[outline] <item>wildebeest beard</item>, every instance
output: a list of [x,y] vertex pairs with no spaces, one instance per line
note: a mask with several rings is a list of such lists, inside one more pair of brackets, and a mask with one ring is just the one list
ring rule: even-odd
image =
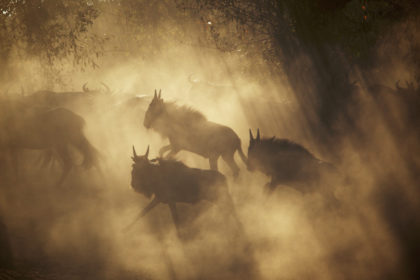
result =
[[160,175],[158,173],[156,166],[152,165],[142,166],[138,166],[135,164],[132,165],[131,180],[131,185],[133,189],[149,198],[151,198],[153,194],[153,186],[157,184],[157,179]]

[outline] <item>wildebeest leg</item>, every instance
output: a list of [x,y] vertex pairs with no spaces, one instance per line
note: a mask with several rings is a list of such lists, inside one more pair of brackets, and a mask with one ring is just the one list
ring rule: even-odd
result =
[[67,147],[65,145],[57,150],[58,155],[61,157],[63,166],[63,170],[62,174],[59,179],[57,183],[56,182],[56,187],[60,187],[68,175],[72,168],[72,160]]
[[144,216],[158,204],[161,202],[155,197],[141,212],[139,215],[139,219],[140,218]]
[[53,163],[54,158],[54,154],[52,149],[48,149],[46,150],[41,152],[38,158],[38,161],[42,167],[51,167]]
[[180,237],[179,226],[179,219],[176,207],[176,205],[173,201],[172,203],[168,203],[168,205],[170,209],[173,220],[176,228],[178,237]]
[[167,145],[163,147],[159,150],[159,157],[163,157],[166,152],[172,149],[172,147],[169,143],[169,145]]
[[19,153],[17,149],[11,149],[9,152],[11,163],[12,165],[14,178],[13,179],[15,183],[18,183],[19,181],[20,176],[19,161]]
[[151,210],[161,202],[155,197],[143,210],[139,213],[132,223],[125,227],[124,231],[126,231],[132,227],[139,219],[143,217]]
[[56,187],[60,187],[68,175],[72,168],[71,163],[65,162],[63,166],[63,170],[62,174],[56,184]]
[[212,170],[216,170],[217,172],[218,168],[218,156],[211,156],[209,159],[210,169]]
[[221,205],[225,215],[227,216],[231,215],[236,224],[237,228],[238,228],[240,233],[242,234],[244,232],[242,223],[241,223],[232,199],[232,198],[229,193],[227,193],[221,197],[220,202]]
[[234,155],[233,153],[231,154],[226,154],[222,155],[223,160],[226,162],[231,169],[235,178],[238,176],[239,172],[239,168],[235,161],[234,160]]

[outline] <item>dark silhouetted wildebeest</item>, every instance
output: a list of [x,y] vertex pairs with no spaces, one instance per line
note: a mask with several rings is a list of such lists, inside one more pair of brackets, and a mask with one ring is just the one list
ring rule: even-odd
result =
[[415,86],[412,82],[406,82],[406,87],[401,87],[398,81],[395,84],[395,89],[381,84],[374,84],[366,87],[366,89],[374,99],[377,109],[381,110],[382,116],[395,136],[405,135],[402,138],[408,139],[407,134],[418,133],[420,124],[420,88]]
[[149,106],[146,112],[144,120],[144,126],[155,130],[163,136],[169,139],[170,144],[161,148],[158,154],[162,157],[169,150],[168,158],[175,155],[180,151],[185,150],[198,154],[209,159],[210,167],[213,170],[217,170],[217,162],[220,155],[229,166],[233,172],[234,176],[238,175],[239,169],[234,159],[234,155],[237,150],[242,160],[246,163],[246,156],[243,154],[240,140],[236,133],[229,127],[208,121],[204,115],[197,111],[185,106],[179,106],[174,103],[164,101],[161,97],[161,93],[159,90],[159,96],[155,90],[154,97]]
[[266,185],[271,193],[278,185],[286,185],[294,188],[304,193],[318,190],[325,189],[327,195],[331,194],[328,189],[322,188],[322,183],[323,176],[331,172],[334,173],[334,166],[331,164],[318,159],[305,148],[299,144],[287,139],[278,139],[274,137],[261,139],[259,129],[258,129],[256,138],[254,138],[250,129],[250,141],[248,151],[248,157],[247,168],[251,171],[258,170],[270,177],[271,181]]
[[85,123],[84,119],[80,116],[65,108],[53,108],[30,106],[27,102],[12,101],[14,102],[0,101],[0,149],[9,153],[16,173],[18,169],[18,155],[21,150],[29,149],[34,150],[41,150],[47,153],[52,158],[58,159],[62,165],[63,171],[58,181],[57,185],[63,184],[62,183],[76,162],[74,158],[73,150],[78,151],[83,157],[83,161],[82,165],[86,168],[90,168],[97,163],[97,152],[85,136],[83,130]]
[[33,105],[53,107],[64,107],[75,111],[79,111],[83,109],[91,109],[91,107],[99,98],[103,98],[105,100],[111,100],[112,93],[108,86],[104,83],[100,83],[103,85],[104,89],[99,89],[91,90],[84,84],[81,91],[69,91],[57,92],[49,90],[43,90],[37,91],[29,95],[25,96],[25,99]]
[[149,146],[144,156],[138,156],[133,146],[133,154],[132,158],[133,162],[131,176],[131,185],[134,190],[142,194],[148,198],[153,198],[151,202],[142,210],[138,217],[133,223],[139,218],[144,216],[159,203],[168,204],[175,224],[178,230],[179,220],[176,208],[176,203],[183,203],[194,204],[202,201],[206,201],[214,203],[218,205],[229,214],[239,223],[231,197],[229,193],[225,176],[219,172],[214,170],[205,170],[188,167],[181,162],[170,159],[165,159],[159,158],[152,160],[148,160]]

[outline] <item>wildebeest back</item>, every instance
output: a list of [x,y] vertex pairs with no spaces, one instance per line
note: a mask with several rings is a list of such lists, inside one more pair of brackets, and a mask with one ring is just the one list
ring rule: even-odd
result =
[[181,149],[185,149],[203,156],[208,157],[214,154],[225,154],[232,150],[232,147],[238,147],[240,144],[240,140],[234,131],[229,127],[212,122],[207,121],[192,123],[187,131],[183,126],[182,131],[175,131],[177,126],[173,126],[169,129],[173,130],[168,135],[171,143],[174,146]]
[[[221,173],[211,170],[203,170],[195,168],[190,168],[181,163],[182,162],[160,160],[160,177],[162,182],[156,186],[155,191],[158,195],[171,201],[190,203],[195,203],[205,198],[208,200],[216,200],[220,193],[220,191],[227,191],[226,179]],[[167,178],[171,178],[168,182]],[[170,187],[165,185],[170,184]]]

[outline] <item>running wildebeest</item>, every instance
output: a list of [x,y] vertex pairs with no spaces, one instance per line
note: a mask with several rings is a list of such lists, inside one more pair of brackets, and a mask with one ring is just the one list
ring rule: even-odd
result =
[[106,100],[110,98],[112,93],[110,89],[106,84],[102,82],[104,89],[97,89],[91,90],[87,87],[87,83],[83,84],[82,91],[70,91],[58,92],[47,90],[43,90],[37,91],[24,97],[32,104],[40,106],[57,107],[64,107],[69,109],[74,110],[80,111],[81,107],[89,106],[93,104],[98,98],[105,98]]
[[176,203],[185,203],[194,204],[202,201],[206,201],[218,204],[221,207],[227,212],[226,214],[232,215],[236,222],[240,225],[228,188],[225,176],[219,172],[214,170],[204,170],[188,167],[181,162],[175,160],[158,158],[153,160],[148,160],[149,146],[144,156],[138,156],[133,145],[133,154],[132,158],[133,162],[131,176],[131,185],[134,190],[142,194],[148,198],[153,198],[151,202],[143,209],[139,215],[129,227],[160,203],[168,204],[176,227],[179,230],[179,220],[176,208]]
[[381,84],[374,84],[365,88],[373,98],[378,109],[382,111],[382,116],[388,125],[394,135],[403,135],[405,136],[400,138],[408,138],[407,133],[419,132],[418,128],[420,124],[420,88],[415,86],[413,82],[406,81],[406,87],[401,87],[398,80],[395,84],[395,89]]
[[47,153],[50,159],[57,158],[62,165],[63,169],[62,174],[57,182],[57,186],[61,185],[71,170],[76,164],[72,153],[72,149],[78,151],[83,157],[82,167],[89,168],[97,164],[97,152],[85,136],[83,130],[85,123],[84,119],[80,116],[65,108],[51,108],[31,106],[28,103],[15,101],[11,102],[0,102],[0,149],[9,153],[14,171],[18,174],[18,157],[19,151],[24,149],[41,150]]
[[185,106],[179,106],[172,102],[165,102],[161,97],[161,91],[157,94],[156,89],[154,96],[146,112],[143,125],[148,129],[151,128],[155,130],[163,136],[169,139],[170,144],[161,148],[159,152],[160,158],[169,150],[168,157],[172,157],[182,150],[193,152],[209,159],[210,167],[213,170],[217,170],[217,162],[220,155],[231,169],[235,177],[239,174],[239,169],[234,159],[234,154],[237,150],[244,163],[246,163],[246,157],[243,152],[241,146],[241,141],[235,132],[229,127],[208,121],[202,113]]
[[[247,167],[249,171],[258,170],[272,178],[266,186],[271,193],[278,185],[287,185],[296,189],[304,193],[313,191],[320,186],[322,176],[330,173],[334,173],[334,166],[331,164],[318,159],[305,148],[299,144],[287,139],[278,139],[274,137],[261,139],[259,130],[258,128],[256,138],[253,137],[251,129],[250,132],[250,141],[248,151],[248,158]],[[325,189],[327,195],[331,195],[330,190]]]

